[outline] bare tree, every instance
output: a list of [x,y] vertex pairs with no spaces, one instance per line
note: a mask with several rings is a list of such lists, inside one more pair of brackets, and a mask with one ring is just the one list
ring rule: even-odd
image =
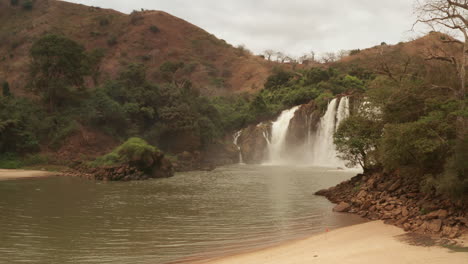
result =
[[[454,93],[455,97],[459,100],[461,113],[465,111],[466,79],[466,70],[468,59],[468,0],[417,0],[416,11],[418,18],[415,24],[422,23],[428,25],[435,30],[442,28],[450,30],[454,32],[461,33],[464,41],[460,41],[454,38],[443,40],[448,43],[452,43],[457,42],[461,44],[461,50],[457,56],[431,55],[426,59],[430,60],[438,60],[447,62],[453,64],[457,70],[460,82],[460,88],[449,87]],[[457,136],[460,141],[464,139],[466,127],[466,118],[461,114],[457,118]]]
[[324,63],[328,63],[335,62],[337,59],[336,54],[332,52],[327,52],[322,55],[321,60]]
[[340,50],[339,52],[338,50],[337,56],[340,61],[342,59],[349,56],[350,55],[350,51],[346,50]]
[[310,51],[309,54],[309,59],[313,62],[315,62],[316,53],[314,51]]
[[279,51],[277,53],[276,51],[276,55],[275,53],[278,62],[284,63],[286,59],[287,56],[283,53]]
[[270,49],[268,49],[264,51],[264,54],[268,61],[271,61],[271,58],[275,53],[276,52]]

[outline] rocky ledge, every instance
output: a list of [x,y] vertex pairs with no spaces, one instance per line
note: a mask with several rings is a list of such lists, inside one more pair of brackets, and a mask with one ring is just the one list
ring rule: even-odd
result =
[[354,213],[366,218],[373,220],[383,220],[388,224],[392,224],[402,228],[407,231],[425,234],[436,235],[441,237],[456,238],[468,231],[468,204],[461,201],[455,202],[441,195],[434,194],[435,192],[426,194],[419,191],[419,180],[415,178],[389,176],[381,173],[374,173],[372,174],[360,174],[334,187],[316,192],[315,194],[327,197],[331,201],[337,204],[333,210],[337,212],[345,212]]

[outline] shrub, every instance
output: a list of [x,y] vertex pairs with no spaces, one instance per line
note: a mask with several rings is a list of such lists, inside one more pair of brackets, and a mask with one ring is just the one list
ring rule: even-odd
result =
[[11,0],[10,3],[12,6],[17,6],[19,4],[19,0]]
[[350,51],[350,56],[356,55],[360,53],[362,51],[359,49],[355,49]]
[[160,32],[160,30],[157,26],[153,25],[152,24],[149,28],[150,31],[154,33],[156,33]]
[[2,93],[4,97],[8,97],[12,95],[11,94],[9,84],[7,81],[5,81],[2,86]]
[[137,11],[133,11],[130,15],[131,24],[136,25],[141,24],[142,20],[144,20],[144,17]]
[[33,6],[33,2],[31,0],[27,0],[22,3],[22,8],[25,10],[32,10]]
[[154,164],[156,155],[159,155],[159,150],[155,147],[149,144],[144,140],[140,138],[134,137],[129,139],[123,144],[116,148],[110,153],[96,159],[91,165],[96,166],[116,165],[117,164],[127,163],[133,166],[135,166],[143,170],[151,168]]
[[113,36],[111,37],[107,40],[108,47],[109,46],[113,46],[117,44],[118,43],[117,38],[118,37]]
[[42,165],[47,164],[48,164],[51,158],[50,156],[42,154],[38,153],[40,154],[30,154],[23,158],[22,162],[24,166]]
[[100,18],[99,21],[99,25],[102,26],[106,26],[110,24],[110,23],[109,19],[104,17],[105,18]]

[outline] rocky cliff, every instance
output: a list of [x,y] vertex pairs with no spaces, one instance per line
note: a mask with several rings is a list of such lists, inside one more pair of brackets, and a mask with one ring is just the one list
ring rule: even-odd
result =
[[316,131],[318,122],[319,122],[321,117],[321,113],[318,109],[314,101],[312,101],[307,104],[302,105],[295,113],[293,118],[291,119],[286,139],[286,146],[292,149],[296,149],[300,146],[306,145],[308,139],[311,133],[312,134]]
[[271,134],[271,122],[264,122],[257,125],[252,125],[242,130],[242,132],[238,140],[238,145],[240,146],[243,159],[244,162],[248,164],[257,164],[261,163],[265,160],[267,152],[269,135]]

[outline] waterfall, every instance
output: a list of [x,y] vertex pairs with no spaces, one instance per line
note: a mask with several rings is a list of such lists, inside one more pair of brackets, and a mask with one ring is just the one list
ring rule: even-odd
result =
[[349,117],[350,112],[349,105],[349,98],[347,97],[342,97],[339,104],[337,112],[337,117],[335,130],[338,129],[339,124],[345,119]]
[[349,116],[349,97],[342,97],[338,105],[338,99],[333,99],[328,105],[326,113],[320,120],[315,135],[311,136],[311,140],[309,142],[309,152],[307,156],[310,158],[310,163],[315,166],[334,167],[338,167],[345,168],[345,162],[338,158],[336,148],[333,142],[333,135],[341,122]]
[[268,164],[281,164],[288,163],[289,159],[287,153],[284,153],[285,141],[289,127],[290,121],[294,116],[295,112],[299,109],[300,106],[297,106],[290,109],[283,111],[276,121],[272,123],[271,136],[270,140],[267,140],[268,144]]
[[[334,144],[333,139],[334,134],[342,121],[349,117],[350,113],[350,101],[348,97],[332,99],[328,104],[325,114],[317,121],[317,113],[313,108],[298,112],[297,111],[302,106],[296,106],[290,109],[283,111],[275,121],[271,123],[271,128],[268,124],[269,129],[258,129],[256,133],[258,140],[265,140],[267,146],[266,150],[267,152],[264,158],[265,164],[270,165],[296,164],[298,165],[315,166],[337,168],[345,168],[345,162],[337,157],[338,153]],[[241,152],[238,142],[241,132],[237,132],[234,136],[234,143]],[[294,127],[290,128],[291,123],[297,112],[297,116],[294,120]],[[303,133],[297,131],[297,129],[306,129]],[[260,127],[266,124],[261,123],[256,126]],[[242,162],[242,153],[238,159]],[[302,116],[311,110],[307,116]],[[296,122],[305,122],[302,125]],[[288,132],[295,133],[290,135],[288,136]]]
[[238,140],[242,133],[242,130],[241,130],[237,132],[236,132],[233,137],[234,137],[234,141],[233,142],[236,147],[237,147],[239,154],[239,164],[243,164],[243,159],[240,145],[238,145]]

